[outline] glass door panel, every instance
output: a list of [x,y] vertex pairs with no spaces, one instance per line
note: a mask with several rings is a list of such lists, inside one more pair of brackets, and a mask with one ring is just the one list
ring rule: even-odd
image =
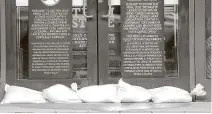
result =
[[[63,1],[59,1],[54,4],[51,0],[46,1],[22,0],[8,0],[8,3],[12,4],[12,7],[8,7],[8,10],[13,9],[11,14],[12,19],[11,21],[12,25],[7,26],[13,26],[12,37],[7,43],[10,47],[12,45],[14,46],[10,53],[8,51],[8,56],[12,55],[17,58],[13,58],[15,63],[8,65],[12,68],[10,73],[13,73],[13,77],[8,78],[8,82],[13,83],[17,85],[21,85],[25,86],[33,82],[34,86],[33,88],[39,89],[43,86],[48,86],[57,83],[61,83],[69,85],[73,82],[77,82],[79,85],[79,87],[95,84],[97,83],[97,75],[95,70],[97,62],[96,41],[96,31],[97,26],[92,26],[96,24],[96,14],[95,10],[97,5],[95,0],[75,0],[71,1],[67,0]],[[87,16],[92,14],[92,17]],[[39,87],[39,83],[42,83]],[[11,60],[7,62],[10,63]]]
[[[157,87],[165,85],[173,85],[189,90],[189,78],[190,80],[189,70],[189,47],[189,0],[168,0],[160,1],[162,0],[150,1],[126,1],[114,0],[108,1],[106,0],[99,3],[99,51],[99,64],[100,68],[99,72],[100,80],[100,84],[111,83],[116,83],[121,78],[123,78],[130,83],[140,85],[148,88]],[[147,19],[151,17],[151,21]]]

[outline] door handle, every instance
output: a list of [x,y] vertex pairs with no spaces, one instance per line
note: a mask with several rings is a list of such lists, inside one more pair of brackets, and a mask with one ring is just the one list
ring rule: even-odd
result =
[[111,16],[112,5],[111,4],[111,0],[108,0],[109,10],[107,15],[102,15],[102,17],[103,19],[108,18]]
[[83,13],[84,17],[88,18],[86,19],[91,19],[95,16],[91,15],[89,16],[87,15],[86,14],[86,8],[85,10],[87,0],[83,0]]

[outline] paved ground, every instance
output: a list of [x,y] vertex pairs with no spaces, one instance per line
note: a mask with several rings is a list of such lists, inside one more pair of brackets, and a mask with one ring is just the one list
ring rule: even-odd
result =
[[106,112],[125,113],[127,112],[132,113],[136,112],[155,113],[197,113],[195,112],[202,113],[210,113],[211,111],[211,103],[203,103],[199,102],[197,103],[193,102],[195,103],[174,103],[162,104],[144,103],[116,104],[105,103],[103,104],[98,103],[96,104],[16,104],[4,105],[0,105],[0,113],[23,113],[21,112],[28,113],[64,113],[79,112],[83,113],[90,112],[96,113],[97,112]]

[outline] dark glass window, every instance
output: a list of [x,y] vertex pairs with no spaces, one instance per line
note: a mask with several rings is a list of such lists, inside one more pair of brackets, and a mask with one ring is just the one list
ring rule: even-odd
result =
[[[179,29],[179,4],[179,0],[165,0],[164,5],[164,25],[165,45],[165,54],[164,58],[165,64],[165,69],[164,67],[166,77],[178,77],[178,49]],[[121,20],[120,15],[121,17],[121,11],[120,0],[112,0],[113,15],[110,16],[111,19],[114,19],[114,23],[113,23],[115,27],[110,27],[109,30],[108,38],[109,42],[109,71],[110,77],[121,77]]]
[[[82,0],[73,0],[72,13],[73,14],[72,19],[73,22],[72,27],[72,42],[73,46],[72,51],[73,58],[72,65],[73,63],[72,70],[71,79],[82,79],[87,78],[87,29],[86,24],[87,20],[86,19],[83,15],[83,5]],[[18,55],[17,62],[18,79],[29,79],[29,50],[29,30],[28,9],[28,0],[16,0],[16,10],[17,18],[16,22],[17,30],[16,28],[17,38],[17,47]],[[84,26],[85,24],[85,27],[81,26],[83,20],[84,22],[85,20]],[[75,15],[76,13],[77,11],[77,15]],[[73,10],[76,9],[78,10]]]

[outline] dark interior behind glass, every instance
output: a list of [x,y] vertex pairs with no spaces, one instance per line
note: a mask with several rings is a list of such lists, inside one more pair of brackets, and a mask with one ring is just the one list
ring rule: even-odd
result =
[[[164,56],[165,64],[165,69],[164,67],[166,77],[178,77],[178,40],[179,36],[178,31],[179,33],[178,20],[179,22],[178,15],[178,9],[179,5],[177,4],[165,4],[164,7],[164,23],[165,47],[165,58]],[[108,41],[109,39],[109,71],[110,77],[114,77],[115,78],[120,77],[122,76],[121,71],[121,21],[120,17],[121,15],[121,10],[120,12],[121,6],[119,5],[113,5],[112,8],[114,8],[113,13],[114,11],[114,15],[109,18],[114,18],[114,23],[112,23],[116,26],[113,28],[109,28]],[[179,0],[175,0],[177,1]]]
[[[82,79],[87,78],[87,36],[86,27],[80,27],[81,20],[80,22],[79,19],[84,19],[87,21],[83,15],[83,7],[81,6],[73,6],[73,8],[78,8],[81,10],[78,10],[78,15],[76,16],[74,11],[72,11],[73,17],[73,26],[72,41],[73,47],[72,51],[73,59],[72,75],[72,79]],[[29,45],[29,39],[28,28],[29,30],[28,23],[29,25],[28,18],[28,6],[18,6],[16,7],[17,13],[17,22],[16,20],[17,26],[17,39],[18,63],[17,62],[18,79],[29,79]],[[77,24],[78,24],[78,26],[74,26]]]

